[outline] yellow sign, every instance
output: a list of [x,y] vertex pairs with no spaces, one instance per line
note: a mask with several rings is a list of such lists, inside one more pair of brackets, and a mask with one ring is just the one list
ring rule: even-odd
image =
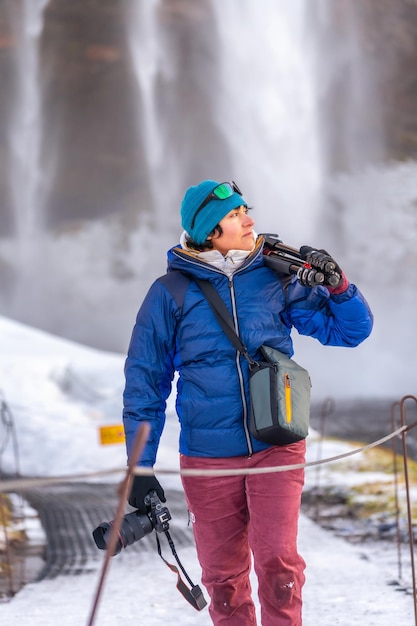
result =
[[124,429],[122,423],[117,425],[103,426],[99,428],[100,437],[100,441],[101,445],[108,445],[121,443],[125,443],[125,436]]

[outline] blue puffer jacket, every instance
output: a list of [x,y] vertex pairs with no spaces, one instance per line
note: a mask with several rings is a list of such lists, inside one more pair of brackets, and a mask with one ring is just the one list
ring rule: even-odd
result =
[[[249,386],[248,365],[226,337],[198,286],[192,279],[188,283],[181,308],[162,281],[158,279],[151,287],[139,311],[132,336],[125,367],[126,380],[123,415],[128,455],[131,449],[139,423],[146,420],[151,426],[151,434],[140,463],[146,467],[154,464],[160,438],[165,422],[165,408],[175,371],[179,372],[176,407],[181,427],[180,452],[185,455],[201,457],[227,457],[252,454],[270,446],[251,437],[248,428]],[[372,315],[364,298],[352,283],[342,295],[331,295],[325,287],[305,288],[294,278],[285,291],[275,273],[264,265],[262,250],[264,240],[260,237],[254,250],[230,279],[222,272],[179,247],[172,248],[168,253],[168,270],[183,270],[193,276],[210,280],[223,298],[234,320],[238,332],[253,358],[259,358],[258,349],[264,343],[292,357],[293,349],[290,333],[293,326],[301,334],[315,337],[324,345],[355,347],[371,333]]]

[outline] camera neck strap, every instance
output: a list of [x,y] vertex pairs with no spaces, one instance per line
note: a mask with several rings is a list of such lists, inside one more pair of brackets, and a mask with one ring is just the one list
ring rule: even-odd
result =
[[180,568],[190,585],[190,589],[182,579],[179,571],[177,567],[166,560],[162,554],[162,551],[158,533],[156,533],[157,550],[160,557],[173,573],[177,574],[177,584],[176,586],[178,590],[183,596],[196,610],[201,611],[207,604],[200,587],[198,585],[194,585],[184,568],[178,556],[172,539],[168,531],[164,531],[172,552]]

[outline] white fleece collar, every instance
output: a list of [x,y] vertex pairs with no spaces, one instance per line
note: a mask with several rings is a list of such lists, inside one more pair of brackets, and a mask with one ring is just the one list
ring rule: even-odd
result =
[[[230,278],[236,270],[240,267],[252,251],[236,250],[229,250],[225,257],[217,250],[210,250],[198,252],[187,247],[187,234],[185,230],[181,236],[180,241],[182,248],[195,253],[198,258],[218,269],[225,273]],[[255,242],[257,237],[255,231],[254,233]]]

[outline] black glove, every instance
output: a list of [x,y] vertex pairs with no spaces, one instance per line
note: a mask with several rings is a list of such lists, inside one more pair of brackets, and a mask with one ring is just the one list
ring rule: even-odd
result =
[[164,491],[159,482],[154,475],[135,475],[133,481],[128,501],[130,505],[138,510],[142,514],[147,514],[147,508],[145,504],[145,498],[148,493],[153,490],[155,491],[162,502],[166,502]]
[[301,284],[308,286],[313,286],[316,284],[322,284],[334,288],[339,287],[343,280],[343,273],[340,267],[327,251],[323,249],[317,250],[309,246],[302,246],[300,249],[300,257],[312,268],[304,268],[299,272],[298,277]]

